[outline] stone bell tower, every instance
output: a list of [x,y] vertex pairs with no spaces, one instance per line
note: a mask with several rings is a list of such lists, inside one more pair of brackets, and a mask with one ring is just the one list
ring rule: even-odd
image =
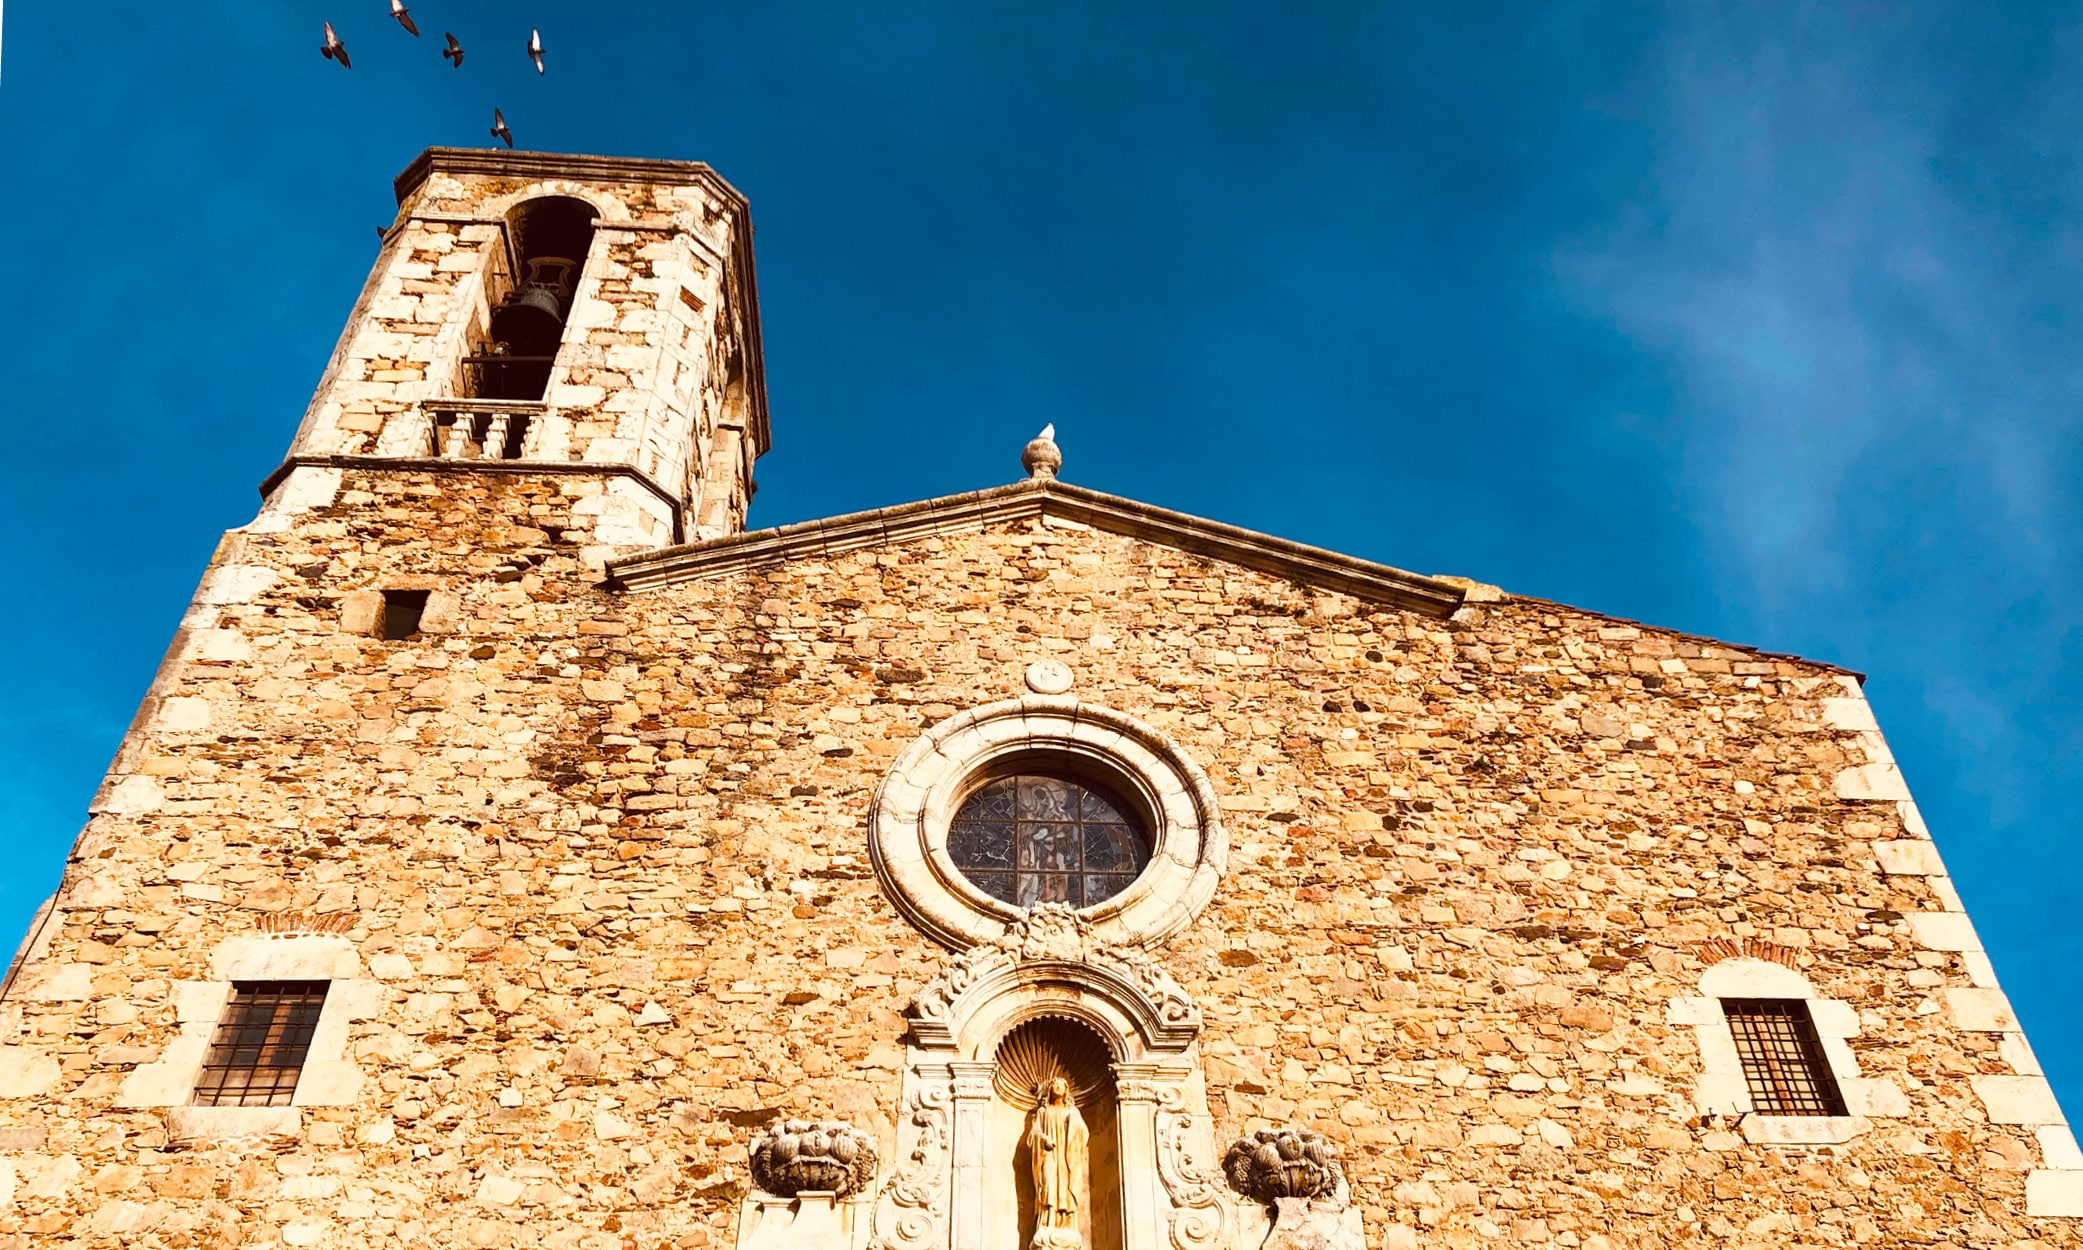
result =
[[568,525],[592,559],[740,531],[752,486],[752,464],[769,444],[748,204],[705,163],[440,148],[424,151],[394,183],[400,209],[284,462],[266,483],[262,530],[335,500],[345,473],[461,473],[553,478],[570,506]]

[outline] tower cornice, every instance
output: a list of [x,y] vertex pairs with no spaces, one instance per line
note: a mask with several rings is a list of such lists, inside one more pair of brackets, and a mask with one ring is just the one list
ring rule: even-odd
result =
[[530,180],[562,178],[578,181],[706,186],[741,211],[749,211],[749,200],[706,162],[577,154],[442,147],[431,147],[422,151],[394,180],[394,194],[401,205],[432,173],[441,172],[480,177],[509,177]]

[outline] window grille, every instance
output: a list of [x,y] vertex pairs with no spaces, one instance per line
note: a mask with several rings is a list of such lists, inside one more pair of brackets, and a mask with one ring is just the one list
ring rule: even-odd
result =
[[1847,1111],[1804,999],[1721,1000],[1724,1014],[1732,1031],[1753,1106],[1758,1113],[1767,1115],[1842,1116]]
[[214,1035],[194,1094],[197,1106],[290,1106],[327,993],[328,982],[239,982]]

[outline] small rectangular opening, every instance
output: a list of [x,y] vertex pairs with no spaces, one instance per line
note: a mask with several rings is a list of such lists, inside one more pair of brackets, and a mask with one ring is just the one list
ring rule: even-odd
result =
[[216,1026],[193,1100],[201,1106],[288,1106],[292,1102],[329,986],[322,982],[252,982],[235,984],[225,1015]]
[[429,595],[427,590],[384,590],[382,609],[377,632],[380,637],[387,640],[406,640],[418,635]]

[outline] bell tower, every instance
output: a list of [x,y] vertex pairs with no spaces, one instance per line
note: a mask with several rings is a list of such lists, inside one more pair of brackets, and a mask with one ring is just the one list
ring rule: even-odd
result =
[[263,485],[262,531],[334,501],[345,476],[424,475],[518,476],[556,480],[562,535],[580,544],[588,561],[742,530],[755,460],[769,444],[748,203],[728,182],[702,163],[435,147],[422,153],[394,182],[400,210],[281,467]]

